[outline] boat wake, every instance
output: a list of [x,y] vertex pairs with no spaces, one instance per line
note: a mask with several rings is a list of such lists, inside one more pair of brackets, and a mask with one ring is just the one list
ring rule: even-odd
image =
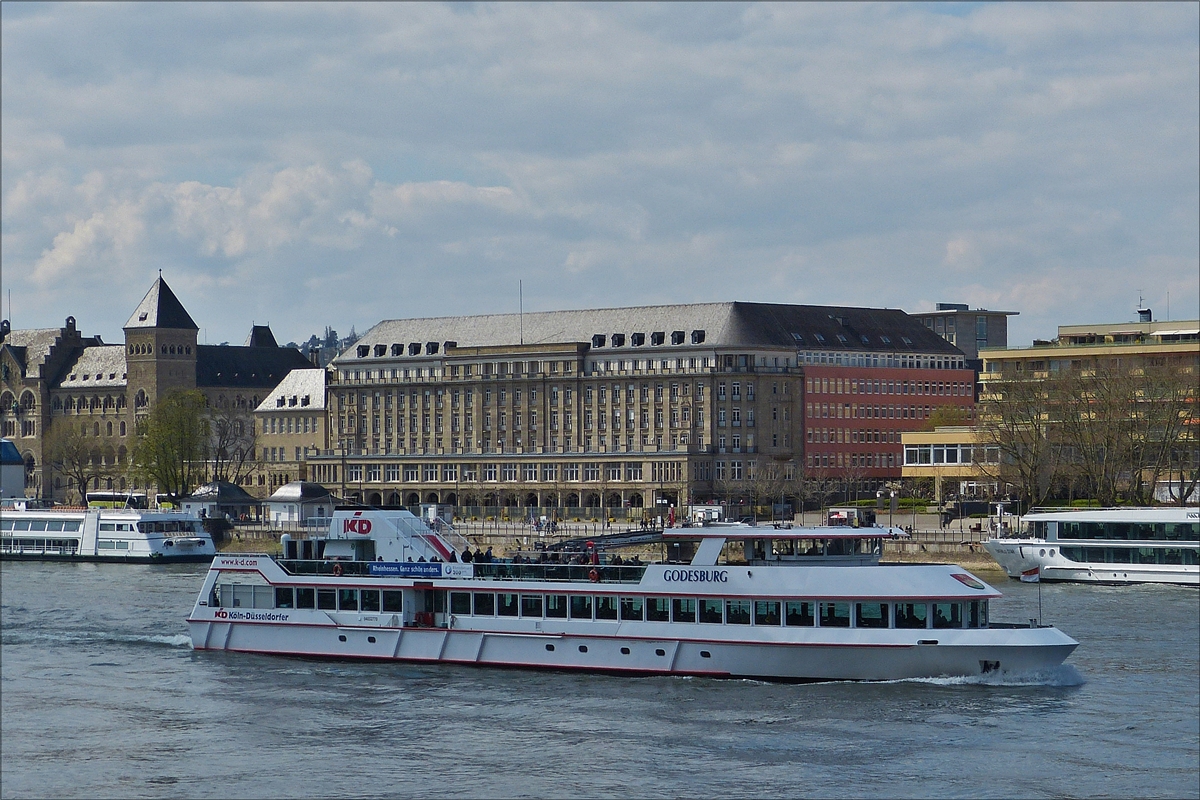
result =
[[191,637],[185,634],[170,635],[102,633],[91,633],[85,632],[73,633],[61,632],[51,633],[27,631],[6,631],[2,642],[8,646],[36,643],[45,643],[79,645],[90,645],[110,643],[137,645],[146,645],[165,646],[191,649]]
[[1001,672],[972,676],[964,676],[902,679],[887,683],[919,683],[948,686],[972,685],[985,686],[1010,687],[1042,686],[1047,687],[1072,687],[1081,686],[1087,682],[1080,672],[1072,665],[1063,664],[1056,667],[1028,672]]

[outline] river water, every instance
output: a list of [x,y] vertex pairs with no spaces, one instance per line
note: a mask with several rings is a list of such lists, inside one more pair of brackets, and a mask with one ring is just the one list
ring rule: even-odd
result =
[[[647,796],[1194,797],[1200,796],[1200,607],[1195,588],[1050,585],[1040,587],[1043,617],[1082,642],[1064,668],[1019,680],[946,680],[788,685],[735,680],[612,677],[463,667],[328,662],[191,651],[183,620],[203,579],[204,567],[15,563],[0,564],[0,797],[235,797],[394,796],[509,797]],[[1006,596],[991,605],[994,621],[1020,621],[1038,615],[1039,587],[990,575]]]

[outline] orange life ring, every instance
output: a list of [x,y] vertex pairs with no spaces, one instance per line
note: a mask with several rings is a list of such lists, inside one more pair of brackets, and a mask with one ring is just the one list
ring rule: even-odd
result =
[[332,572],[335,577],[341,577],[343,574],[343,567],[339,564],[334,564]]
[[600,577],[598,570],[592,567],[588,574],[589,580],[592,582],[598,582]]

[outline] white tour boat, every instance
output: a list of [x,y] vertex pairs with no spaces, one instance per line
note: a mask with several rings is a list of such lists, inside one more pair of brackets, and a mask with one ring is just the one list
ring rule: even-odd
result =
[[1090,582],[1115,584],[1134,583],[1166,583],[1200,586],[1200,509],[1193,507],[1163,507],[1041,511],[1025,515],[1026,531],[1013,538],[994,538],[985,543],[986,549],[1010,577],[1032,580]]
[[168,563],[210,561],[216,553],[214,542],[197,517],[180,513],[137,509],[74,508],[28,509],[5,506],[0,512],[0,560],[106,561]]
[[880,541],[899,532],[882,528],[780,528],[743,525],[667,530],[662,537],[670,552],[686,554],[686,563],[603,563],[593,547],[586,563],[465,563],[457,560],[449,538],[406,511],[337,510],[329,534],[317,540],[283,540],[284,555],[217,555],[188,618],[194,648],[299,656],[417,661],[630,673],[735,676],[784,680],[874,680],[1032,671],[1059,665],[1078,643],[1050,625],[991,623],[987,603],[1001,594],[958,566],[878,566]]

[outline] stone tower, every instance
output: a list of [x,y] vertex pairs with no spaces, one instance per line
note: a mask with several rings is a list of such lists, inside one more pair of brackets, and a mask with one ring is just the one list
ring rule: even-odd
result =
[[129,397],[136,413],[145,413],[161,398],[174,392],[196,388],[198,327],[160,275],[124,326]]

